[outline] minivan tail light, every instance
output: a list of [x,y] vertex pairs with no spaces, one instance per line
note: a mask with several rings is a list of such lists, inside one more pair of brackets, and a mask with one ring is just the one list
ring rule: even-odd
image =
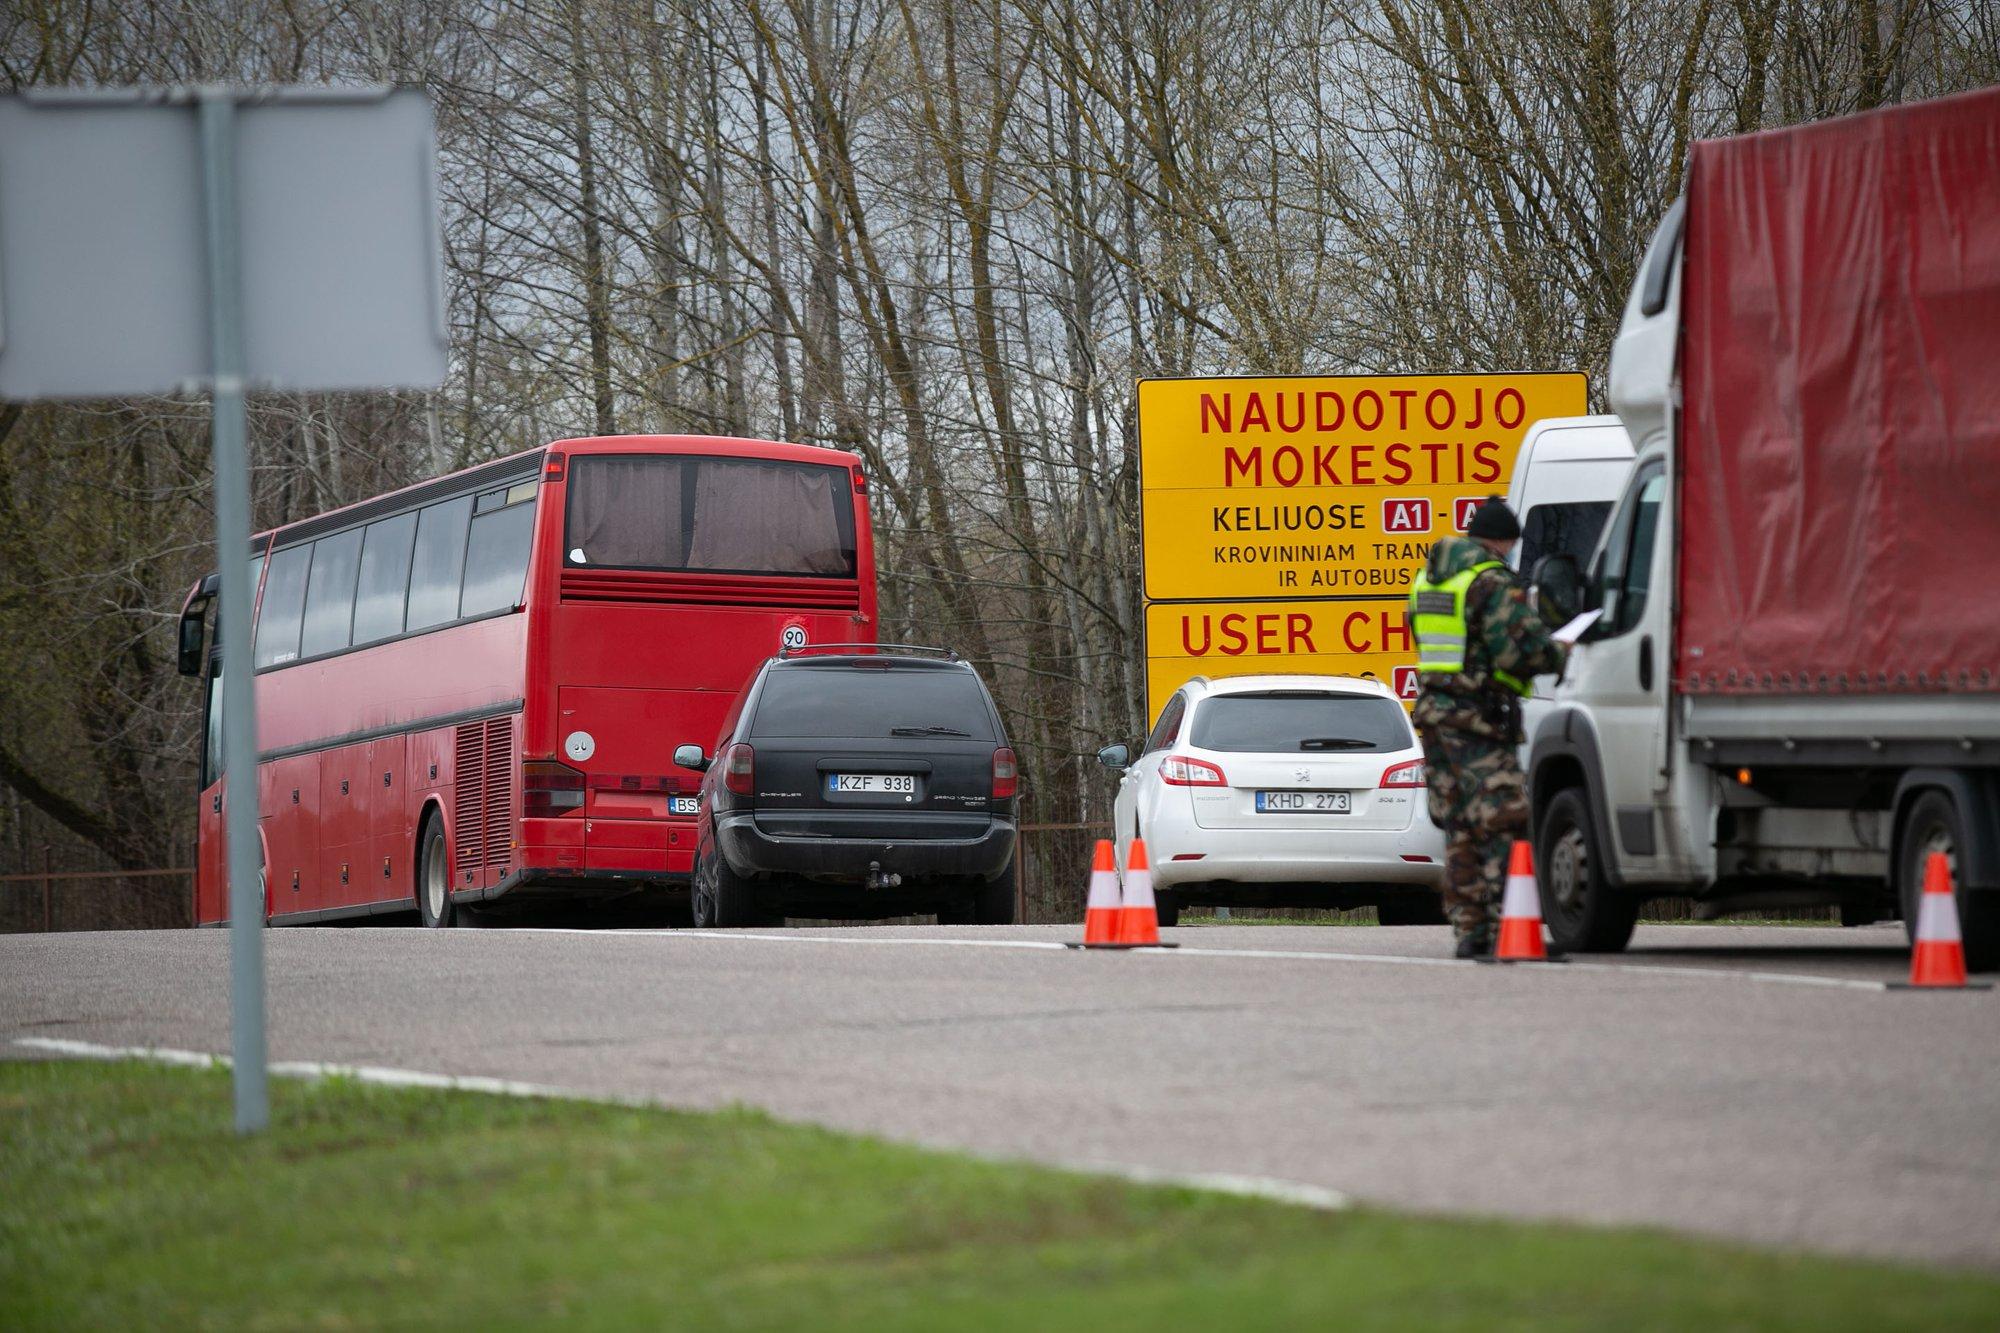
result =
[[1426,780],[1424,760],[1414,760],[1391,766],[1383,773],[1379,783],[1380,788],[1416,788],[1425,786]]
[[1009,747],[998,747],[993,753],[991,794],[993,799],[1009,799],[1016,795],[1018,783],[1018,767],[1015,752]]
[[1162,761],[1160,772],[1162,780],[1170,785],[1218,787],[1228,785],[1227,780],[1220,768],[1203,760],[1183,756],[1169,756]]
[[530,818],[560,817],[583,808],[585,797],[585,776],[577,770],[554,760],[530,760],[523,764],[523,816]]
[[723,761],[725,786],[732,793],[746,796],[754,794],[755,774],[754,748],[744,742],[731,745],[725,753]]

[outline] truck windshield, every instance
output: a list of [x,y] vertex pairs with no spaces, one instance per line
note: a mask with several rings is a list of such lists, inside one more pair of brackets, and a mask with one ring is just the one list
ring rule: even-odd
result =
[[666,455],[583,456],[570,459],[565,565],[785,576],[856,577],[856,550],[853,503],[845,467],[731,458]]
[[1308,691],[1278,691],[1219,695],[1200,703],[1190,740],[1195,747],[1224,752],[1270,752],[1293,753],[1305,751],[1376,753],[1410,749],[1415,743],[1406,715],[1400,704],[1380,696]]
[[1531,509],[1524,523],[1518,569],[1531,573],[1542,558],[1555,554],[1566,554],[1575,558],[1580,566],[1588,563],[1612,508],[1612,501],[1596,501],[1540,504]]

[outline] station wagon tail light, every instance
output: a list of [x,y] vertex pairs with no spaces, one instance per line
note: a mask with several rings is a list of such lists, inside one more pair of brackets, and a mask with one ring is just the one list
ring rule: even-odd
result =
[[558,817],[583,808],[585,796],[585,777],[581,772],[554,760],[531,760],[523,764],[523,816],[530,818]]
[[999,747],[993,752],[991,794],[993,799],[1009,799],[1016,795],[1018,784],[1018,767],[1015,752],[1009,747]]
[[1219,787],[1228,785],[1226,777],[1218,767],[1202,760],[1184,756],[1170,756],[1162,761],[1160,772],[1162,780],[1170,785]]
[[1414,760],[1391,766],[1383,774],[1378,785],[1382,788],[1416,788],[1425,786],[1426,780],[1424,761]]
[[754,749],[749,744],[737,743],[731,745],[725,753],[723,761],[725,786],[732,793],[748,796],[754,794],[755,774]]

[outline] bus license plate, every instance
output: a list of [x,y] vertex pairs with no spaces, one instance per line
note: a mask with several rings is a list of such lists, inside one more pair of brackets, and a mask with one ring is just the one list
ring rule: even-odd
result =
[[1351,806],[1351,793],[1344,791],[1257,791],[1254,805],[1258,812],[1273,813],[1349,813]]
[[915,775],[843,774],[828,774],[827,789],[830,794],[868,793],[885,794],[914,794],[916,782]]
[[699,796],[671,796],[670,801],[670,815],[697,815],[699,808]]

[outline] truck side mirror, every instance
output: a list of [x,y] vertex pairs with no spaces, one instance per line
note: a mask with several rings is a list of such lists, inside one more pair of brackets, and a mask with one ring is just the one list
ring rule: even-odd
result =
[[700,745],[690,744],[681,744],[673,751],[673,761],[676,766],[698,772],[705,772],[711,765],[711,761],[704,753]]
[[181,676],[198,677],[203,673],[204,664],[205,629],[202,616],[199,609],[190,614],[184,614],[179,622],[178,671]]
[[1107,768],[1116,771],[1122,771],[1130,765],[1130,750],[1125,744],[1116,744],[1100,749],[1097,755],[1098,761]]
[[1532,601],[1542,619],[1553,628],[1565,624],[1587,607],[1589,588],[1574,556],[1564,553],[1547,555],[1537,562],[1532,574]]

